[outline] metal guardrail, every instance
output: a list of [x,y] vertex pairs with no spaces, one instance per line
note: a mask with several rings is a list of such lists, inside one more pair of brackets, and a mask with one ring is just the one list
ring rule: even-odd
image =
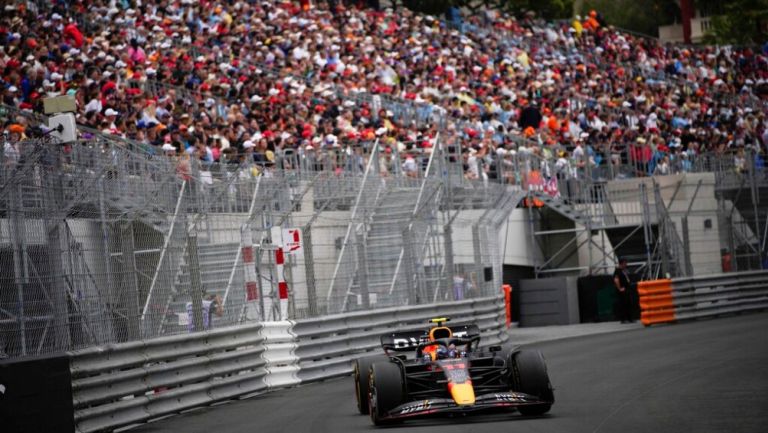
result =
[[380,334],[398,327],[414,327],[425,326],[427,319],[436,316],[448,316],[454,322],[468,322],[477,324],[481,328],[482,344],[496,344],[505,340],[505,332],[506,309],[503,293],[497,296],[445,304],[424,305],[412,308],[391,308],[373,311],[330,316],[298,322],[293,329],[298,341],[297,353],[299,366],[298,377],[302,383],[346,374],[352,372],[351,361],[366,353],[380,352]]
[[425,326],[427,319],[439,315],[447,315],[455,321],[476,323],[480,327],[485,344],[496,344],[506,339],[506,307],[503,295],[444,304],[423,305],[409,308],[394,308],[332,316],[312,320],[271,322],[237,326],[196,333],[170,336],[143,341],[96,347],[69,353],[77,433],[107,431],[216,402],[346,374],[351,371],[351,360],[365,353],[373,352],[380,347],[379,336],[386,331],[403,327]]
[[186,335],[178,335],[150,340],[97,347],[69,353],[76,427],[79,433],[109,430],[243,395],[266,390],[268,386],[265,378],[268,373],[263,355],[266,348],[261,323]]
[[647,326],[654,324],[665,323],[729,314],[768,309],[768,271],[751,271],[749,272],[731,273],[643,282],[639,283],[638,290],[640,301],[642,323]]

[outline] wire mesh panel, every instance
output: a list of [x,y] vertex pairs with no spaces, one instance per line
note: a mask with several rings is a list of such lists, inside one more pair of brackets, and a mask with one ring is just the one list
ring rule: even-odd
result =
[[[194,332],[251,321],[309,317],[342,312],[461,299],[492,292],[500,277],[498,247],[492,239],[499,221],[481,216],[513,193],[507,186],[470,181],[445,167],[462,164],[439,147],[435,151],[380,155],[374,142],[350,150],[305,154],[287,152],[272,164],[205,164],[187,156],[160,156],[119,140],[98,136],[94,139],[61,145],[41,140],[18,144],[19,155],[3,155],[0,197],[0,262],[8,271],[0,275],[0,345],[5,356],[20,357],[173,334]],[[452,291],[457,269],[467,270],[466,291],[458,296]],[[480,254],[473,254],[472,225],[485,229]],[[494,279],[488,280],[476,270],[492,267]],[[505,205],[487,215],[512,211]]]

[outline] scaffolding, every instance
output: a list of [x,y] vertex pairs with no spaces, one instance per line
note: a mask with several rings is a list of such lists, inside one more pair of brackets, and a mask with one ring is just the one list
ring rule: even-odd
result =
[[[22,357],[239,324],[249,321],[305,318],[352,311],[480,297],[496,293],[503,282],[497,231],[524,194],[517,186],[466,180],[461,160],[438,143],[433,152],[404,155],[383,154],[375,142],[315,153],[283,152],[270,164],[205,164],[184,155],[176,157],[156,155],[130,143],[95,134],[92,139],[63,144],[41,139],[9,144],[4,150],[0,175],[0,262],[6,270],[0,278],[0,349],[4,356]],[[301,247],[296,254],[287,251],[286,229],[301,232]],[[282,284],[288,286],[287,312],[280,309]],[[285,264],[277,263],[284,251]]]
[[[716,273],[726,270],[761,269],[764,261],[768,220],[768,213],[765,209],[767,185],[765,170],[760,162],[748,154],[744,167],[735,167],[733,155],[699,155],[693,170],[672,175],[622,179],[609,181],[590,172],[586,163],[583,170],[564,173],[556,168],[552,162],[537,158],[528,163],[534,173],[549,173],[554,186],[550,188],[528,183],[528,215],[532,243],[542,250],[546,259],[536,264],[536,276],[558,275],[587,275],[611,272],[620,257],[628,259],[631,269],[644,279],[687,276],[697,273]],[[730,265],[723,264],[723,260],[732,261]]]

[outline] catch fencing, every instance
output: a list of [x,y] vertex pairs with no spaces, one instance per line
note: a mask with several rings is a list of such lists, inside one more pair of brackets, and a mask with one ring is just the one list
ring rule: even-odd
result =
[[282,152],[260,165],[231,161],[206,165],[187,155],[159,155],[132,143],[94,134],[88,139],[63,145],[44,138],[15,144],[18,155],[4,154],[0,177],[0,260],[7,271],[0,278],[0,356],[20,357],[144,339],[253,322],[318,317],[339,313],[476,298],[494,293],[503,284],[497,231],[525,193],[515,186],[466,179],[460,158],[436,144],[434,152],[382,153],[375,141],[305,153]]

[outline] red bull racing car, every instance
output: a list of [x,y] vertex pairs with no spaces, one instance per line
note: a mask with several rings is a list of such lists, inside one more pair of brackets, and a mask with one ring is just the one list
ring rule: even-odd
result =
[[[411,418],[445,414],[466,414],[516,408],[522,415],[540,415],[549,411],[555,399],[543,356],[539,351],[514,349],[505,353],[500,346],[492,346],[484,350],[479,349],[480,331],[476,325],[445,326],[446,318],[431,319],[434,324],[430,329],[412,330],[388,333],[380,337],[385,354],[360,358],[354,361],[354,381],[358,409],[361,414],[369,414],[374,425],[395,423]],[[413,357],[406,356],[404,352],[415,353]]]

